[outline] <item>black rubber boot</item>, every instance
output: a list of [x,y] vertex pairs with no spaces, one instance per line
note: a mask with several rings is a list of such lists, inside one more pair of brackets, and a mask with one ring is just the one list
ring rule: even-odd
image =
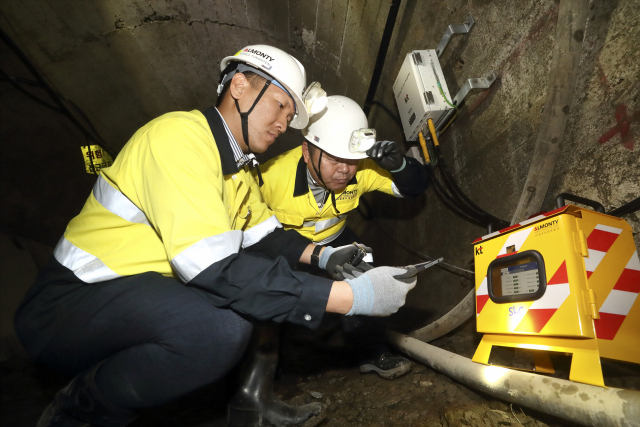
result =
[[117,407],[106,400],[95,384],[95,374],[100,367],[101,363],[73,378],[69,385],[57,392],[52,403],[46,408],[37,424],[37,427],[90,427],[94,426],[105,427],[124,427],[133,421],[137,416],[137,412]]
[[275,324],[259,324],[254,327],[254,335],[250,346],[247,351],[248,358],[242,368],[240,389],[232,399],[228,406],[228,427],[285,426],[299,426],[312,416],[320,413],[323,406],[319,403],[313,403],[297,407],[285,404],[274,393],[273,384],[278,358],[279,325]]

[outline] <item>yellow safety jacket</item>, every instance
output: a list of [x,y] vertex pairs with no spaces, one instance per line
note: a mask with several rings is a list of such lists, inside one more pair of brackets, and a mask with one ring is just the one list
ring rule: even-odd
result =
[[168,276],[177,276],[186,283],[212,263],[239,251],[242,245],[258,240],[279,225],[276,218],[272,218],[261,197],[260,192],[247,166],[234,173],[224,174],[220,153],[203,113],[197,111],[168,113],[152,121],[136,132],[118,156],[112,167],[103,169],[82,211],[69,224],[55,251],[56,259],[71,270],[84,282],[91,283],[152,271]]
[[348,213],[358,206],[360,196],[365,193],[378,190],[391,195],[399,196],[398,190],[394,191],[392,178],[390,173],[376,165],[373,160],[365,159],[360,161],[356,174],[343,191],[335,194],[338,213],[331,202],[327,201],[321,210],[308,186],[307,175],[307,165],[304,161],[300,146],[270,160],[259,167],[265,183],[260,189],[268,206],[286,229],[293,229],[314,242],[324,244],[333,240],[345,227]]
[[[222,118],[215,108],[203,112],[197,111],[168,113],[150,122],[136,132],[119,154],[111,167],[102,170],[90,196],[79,215],[72,219],[54,252],[55,259],[83,283],[95,283],[148,272],[157,272],[175,278],[201,292],[218,307],[230,307],[262,320],[290,321],[312,327],[319,324],[325,309],[332,282],[326,279],[291,271],[290,265],[296,263],[308,242],[296,233],[285,232],[277,219],[266,206],[253,175],[246,165],[238,170]],[[259,256],[249,253],[259,247]]]

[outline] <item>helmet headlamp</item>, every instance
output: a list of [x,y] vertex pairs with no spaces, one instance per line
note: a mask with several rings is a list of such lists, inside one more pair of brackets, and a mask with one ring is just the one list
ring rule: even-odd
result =
[[306,109],[310,116],[319,113],[326,108],[328,102],[326,93],[321,87],[320,82],[312,82],[306,89],[303,94],[302,99],[305,105]]
[[376,141],[376,133],[375,129],[361,129],[352,132],[349,144],[349,151],[353,153],[364,153],[371,148],[372,148]]

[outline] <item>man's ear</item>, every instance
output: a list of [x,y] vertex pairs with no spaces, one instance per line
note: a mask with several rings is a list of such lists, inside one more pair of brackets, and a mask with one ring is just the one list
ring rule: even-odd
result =
[[306,140],[302,142],[302,152],[304,161],[308,164],[310,160],[310,153],[308,149],[308,145]]
[[233,99],[239,100],[246,89],[246,87],[250,84],[245,75],[241,73],[236,73],[233,77],[230,83],[229,92]]

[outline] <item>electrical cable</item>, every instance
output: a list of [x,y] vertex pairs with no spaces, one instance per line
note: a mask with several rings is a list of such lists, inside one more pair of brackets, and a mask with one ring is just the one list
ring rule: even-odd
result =
[[0,68],[0,77],[1,75],[0,81],[5,81],[11,84],[11,86],[32,100],[58,113],[62,113],[62,110],[54,105],[51,104],[34,95],[23,88],[17,83],[16,78],[13,78],[8,75]]
[[398,116],[397,116],[385,105],[381,102],[377,101],[373,101],[371,105],[376,105],[378,106],[389,115],[390,118],[403,130],[402,124]]
[[446,166],[446,163],[442,155],[435,128],[431,119],[429,119],[428,124],[432,140],[435,147],[435,153],[440,165],[440,171],[451,193],[457,200],[461,204],[457,207],[464,209],[467,213],[471,212],[473,216],[480,220],[484,219],[490,225],[495,222],[498,225],[508,226],[508,223],[499,219],[480,208],[469,199],[460,188]]
[[[105,142],[100,136],[97,130],[93,124],[83,111],[72,101],[65,98],[66,100],[81,117],[89,126],[94,135],[94,141],[98,141],[102,144],[105,144]],[[111,152],[110,154],[112,158],[114,157]]]
[[431,64],[434,75],[435,76],[438,88],[446,103],[457,111],[458,111],[458,107],[450,102],[446,96],[441,85],[439,78],[434,65],[433,61],[431,61]]
[[[35,78],[40,85],[48,94],[53,100],[59,109],[59,113],[66,117],[81,131],[88,137],[99,143],[108,154],[114,159],[116,151],[104,140],[96,133],[95,134],[86,128],[72,113],[65,104],[62,97],[51,88],[25,54],[0,27],[0,37],[15,54]],[[86,118],[86,115],[82,115]]]
[[456,207],[485,226],[493,224],[503,228],[509,225],[506,221],[501,220],[485,211],[472,202],[463,192],[448,169],[440,148],[431,119],[429,125],[431,132],[431,138],[434,144],[437,161],[436,167],[439,168],[445,184],[450,192],[451,198],[455,199],[454,203]]
[[[439,145],[434,147],[437,160],[436,166],[439,170],[443,180],[438,180],[436,173],[430,171],[434,184],[435,192],[438,197],[446,206],[452,212],[470,223],[486,228],[490,225],[494,225],[500,229],[508,227],[509,223],[489,213],[478,206],[464,193],[447,167]],[[458,117],[459,109],[464,103],[464,101],[458,106],[451,104],[444,93],[436,73],[434,72],[441,94],[447,103],[454,108],[454,113],[438,133],[442,134],[453,122]],[[375,101],[371,104],[377,105],[387,113],[402,130],[403,128],[401,122],[391,111],[386,105],[379,101]],[[428,133],[426,138],[430,138]]]
[[450,211],[468,222],[481,227],[486,227],[485,223],[477,218],[471,213],[465,210],[461,207],[458,204],[444,188],[437,178],[434,172],[430,170],[430,177],[435,186],[434,188],[437,196]]
[[[430,261],[437,259],[410,248],[401,243],[392,236],[377,222],[375,218],[372,214],[373,210],[369,204],[364,198],[360,198],[360,205],[363,205],[368,213],[372,221],[380,230],[384,234],[393,242],[408,252],[419,258]],[[473,271],[459,267],[449,263],[442,261],[435,266],[441,268],[443,264],[454,269],[459,270],[472,275],[476,275]],[[453,274],[457,274],[446,269],[446,268],[442,268],[446,271],[448,271]],[[357,208],[358,212],[362,215],[361,209]]]
[[458,108],[457,110],[456,108],[455,113],[452,117],[442,129],[439,132],[441,136],[449,127],[456,118],[457,118],[458,114]]
[[41,84],[39,82],[32,80],[24,78],[18,77],[10,77],[8,78],[4,78],[0,79],[0,81],[5,80],[10,80],[14,81],[18,83],[26,84],[30,86],[33,86],[43,88]]
[[469,215],[475,218],[484,224],[491,219],[469,205],[466,204],[461,200],[458,189],[457,184],[448,172],[445,164],[443,166],[441,157],[438,158],[440,168],[438,169],[451,198],[454,199],[454,203],[461,209],[465,211]]
[[437,84],[441,94],[443,97],[446,103],[457,111],[458,111],[458,107],[450,102],[446,96],[444,92],[440,82],[438,78],[436,73]]
[[440,151],[439,147],[436,147],[436,154],[438,158],[438,163],[441,172],[445,178],[445,183],[449,185],[450,190],[458,195],[462,199],[461,204],[465,204],[478,214],[482,218],[486,220],[485,225],[493,223],[500,228],[505,228],[509,226],[508,222],[500,219],[485,211],[470,200],[461,189],[447,168],[446,163]]

